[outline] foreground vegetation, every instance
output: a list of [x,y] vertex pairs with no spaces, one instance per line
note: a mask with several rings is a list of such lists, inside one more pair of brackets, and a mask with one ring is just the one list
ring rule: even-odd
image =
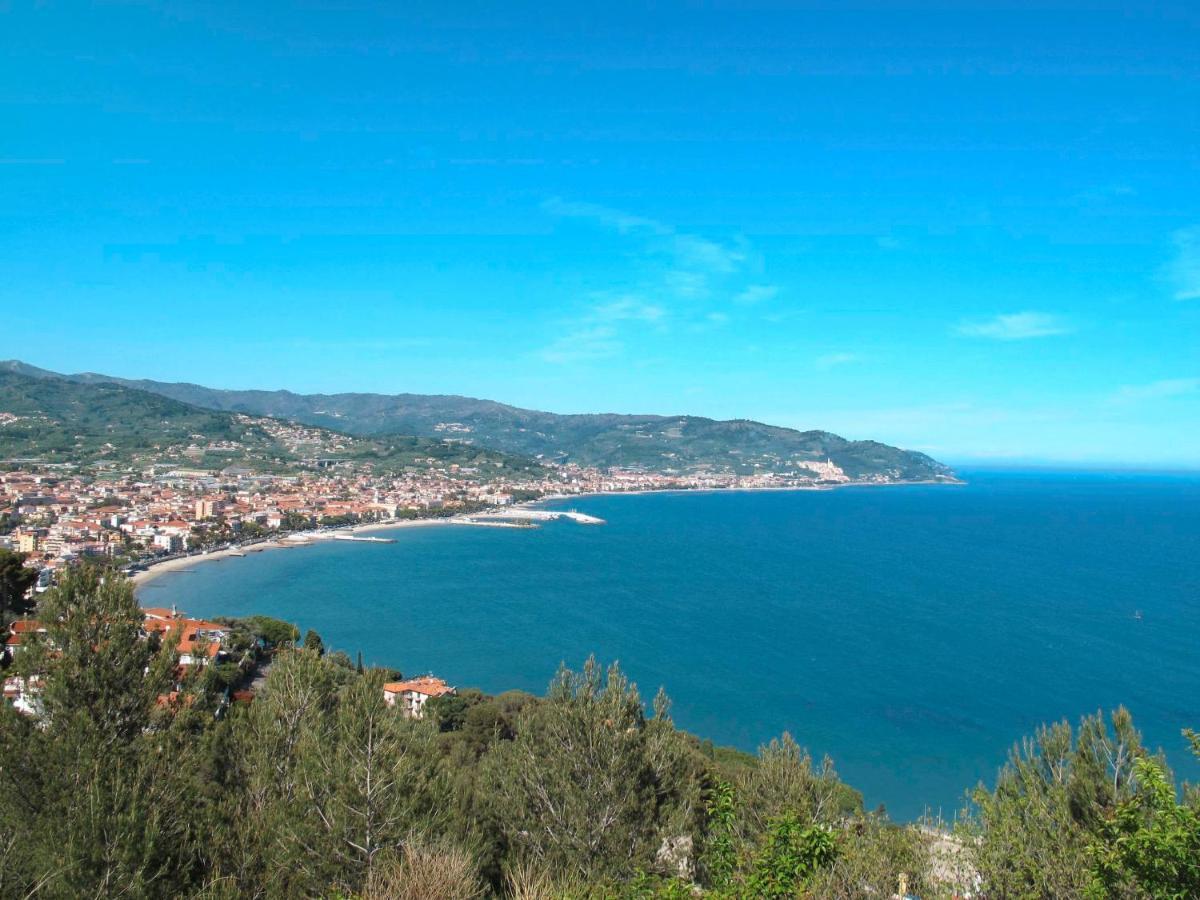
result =
[[390,673],[353,666],[345,655],[323,654],[315,634],[297,649],[295,629],[260,622],[275,646],[269,675],[253,703],[223,706],[228,682],[213,666],[169,697],[177,675],[174,648],[141,637],[142,617],[128,583],[114,574],[80,569],[42,599],[38,613],[50,633],[18,656],[6,676],[42,674],[39,718],[0,707],[0,897],[148,897],[579,898],[675,898],[892,897],[902,882],[911,895],[1013,897],[1200,897],[1200,796],[1187,790],[1181,803],[1162,760],[1145,752],[1126,712],[1048,727],[1016,748],[993,790],[977,789],[960,834],[946,837],[865,812],[859,795],[840,781],[828,760],[817,764],[786,734],[751,756],[714,747],[676,729],[661,691],[649,712],[619,667],[560,670],[543,699],[515,692],[492,697],[473,691],[431,702],[426,720],[408,720],[384,703],[382,685]]

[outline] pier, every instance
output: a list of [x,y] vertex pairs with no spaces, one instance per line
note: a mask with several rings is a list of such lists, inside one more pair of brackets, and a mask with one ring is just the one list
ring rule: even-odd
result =
[[478,525],[507,523],[511,525],[522,525],[526,527],[543,522],[565,519],[584,525],[604,525],[606,520],[575,511],[567,511],[521,508],[510,508],[479,513],[462,520],[466,524],[474,524]]
[[477,516],[470,517],[456,517],[447,521],[454,524],[467,525],[481,527],[506,528],[530,529],[541,527],[535,522],[518,522],[495,519],[486,520]]

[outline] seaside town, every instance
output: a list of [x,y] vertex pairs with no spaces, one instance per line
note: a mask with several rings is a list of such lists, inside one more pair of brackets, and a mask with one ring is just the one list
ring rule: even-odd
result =
[[[638,470],[602,470],[571,465],[547,465],[535,476],[480,479],[477,470],[429,461],[427,468],[400,476],[380,476],[340,466],[287,475],[257,473],[241,468],[213,471],[157,468],[121,475],[91,473],[74,466],[38,466],[0,473],[0,549],[20,554],[24,566],[37,572],[28,592],[31,607],[69,565],[90,560],[111,565],[140,580],[152,574],[151,567],[189,566],[210,557],[300,546],[323,537],[383,542],[386,538],[352,536],[355,529],[441,521],[479,526],[534,527],[542,520],[564,516],[586,525],[603,521],[580,513],[557,513],[527,508],[530,501],[586,494],[675,490],[814,488],[846,483],[851,479],[830,461],[807,463],[786,474],[767,473],[745,476],[715,472],[664,474]],[[145,608],[142,629],[145,639],[174,639],[178,656],[174,691],[159,698],[162,707],[179,703],[189,678],[207,666],[222,667],[228,685],[219,693],[223,704],[250,701],[264,661],[267,642],[230,623],[194,619],[175,609]],[[421,718],[428,700],[455,692],[444,680],[427,675],[385,684],[385,700],[410,717]],[[35,613],[11,620],[5,637],[4,662],[11,663],[34,636],[47,633]],[[37,675],[6,677],[3,697],[18,710],[34,715],[39,709]]]
[[479,478],[477,471],[455,465],[437,467],[431,459],[427,469],[398,476],[377,476],[348,469],[322,469],[291,475],[260,474],[238,468],[215,471],[176,469],[99,477],[66,467],[38,467],[0,473],[0,547],[26,554],[25,564],[39,570],[38,591],[49,588],[58,569],[76,559],[104,558],[132,571],[183,556],[264,543],[267,539],[363,525],[385,525],[426,518],[447,518],[561,496],[636,491],[793,488],[843,484],[851,480],[834,463],[813,461],[790,472],[747,475],[705,471],[681,474],[619,469],[605,471],[573,465],[547,465],[537,476]]

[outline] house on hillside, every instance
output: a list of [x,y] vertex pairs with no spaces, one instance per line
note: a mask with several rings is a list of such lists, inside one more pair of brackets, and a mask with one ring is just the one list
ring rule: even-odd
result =
[[423,676],[417,678],[384,684],[383,691],[385,702],[390,706],[398,706],[406,717],[419,719],[423,717],[425,704],[429,699],[456,693],[456,689],[448,685],[442,679],[431,676]]
[[184,667],[198,664],[205,665],[211,660],[218,660],[224,656],[223,643],[230,633],[229,627],[223,624],[188,618],[173,608],[143,608],[144,619],[143,628],[144,633],[159,632],[163,637],[178,635],[179,666]]
[[35,675],[28,677],[16,676],[5,678],[3,682],[3,701],[9,704],[19,712],[32,716],[40,715],[42,711],[42,703],[40,698],[41,682],[40,676]]
[[46,634],[47,630],[40,622],[28,619],[14,620],[10,625],[9,632],[5,642],[5,652],[11,660],[13,658],[22,651],[29,636],[35,634]]

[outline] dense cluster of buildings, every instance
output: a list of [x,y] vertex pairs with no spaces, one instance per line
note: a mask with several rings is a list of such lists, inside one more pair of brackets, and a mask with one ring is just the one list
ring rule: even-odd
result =
[[302,530],[323,525],[341,525],[440,515],[503,505],[537,496],[675,489],[765,488],[848,481],[844,473],[831,462],[811,462],[792,473],[743,475],[719,472],[668,474],[636,470],[603,470],[573,465],[552,465],[535,474],[482,477],[474,470],[451,465],[386,476],[322,470],[290,475],[265,475],[234,468],[219,472],[177,469],[133,475],[97,477],[70,470],[49,468],[0,472],[0,546],[27,554],[27,564],[45,571],[42,587],[48,586],[57,567],[76,559],[98,556],[133,564],[225,544],[257,539],[268,533]]
[[450,469],[396,477],[319,473],[283,476],[177,470],[158,474],[103,479],[51,470],[0,472],[0,533],[0,545],[29,555],[28,563],[50,569],[77,558],[104,557],[138,561],[256,537],[269,532],[296,530],[326,524],[379,521],[438,514],[511,502],[514,486],[508,483],[482,483]]
[[601,470],[570,465],[557,467],[562,483],[556,490],[572,493],[598,493],[669,490],[765,489],[802,487],[848,483],[850,479],[840,467],[828,460],[822,461],[813,460],[791,466],[789,470],[781,472],[764,471],[751,474],[737,474],[732,472],[703,469],[677,474],[634,469],[615,469]]
[[[139,474],[87,474],[74,467],[43,467],[0,472],[0,547],[26,554],[25,564],[40,571],[34,592],[50,588],[56,571],[78,559],[105,558],[131,567],[212,547],[261,540],[265,535],[333,526],[452,514],[508,505],[537,497],[653,490],[799,487],[850,480],[831,462],[812,462],[788,474],[738,475],[724,472],[660,473],[629,469],[602,470],[574,465],[549,465],[535,474],[481,478],[478,472],[455,465],[437,466],[432,459],[428,467],[400,475],[375,475],[338,468],[287,475],[259,474],[235,467],[221,471],[152,468]],[[216,662],[246,662],[245,647],[231,648],[232,629],[225,624],[189,618],[174,609],[143,609],[142,637],[175,638],[179,658],[176,690],[159,699],[167,707],[185,696],[179,691],[189,670]],[[422,718],[427,701],[455,692],[442,679],[426,676],[385,684],[383,699],[409,717]],[[3,679],[3,698],[23,712],[38,712],[39,676],[10,676]],[[44,628],[35,618],[22,618],[8,624],[3,654],[11,663]]]

